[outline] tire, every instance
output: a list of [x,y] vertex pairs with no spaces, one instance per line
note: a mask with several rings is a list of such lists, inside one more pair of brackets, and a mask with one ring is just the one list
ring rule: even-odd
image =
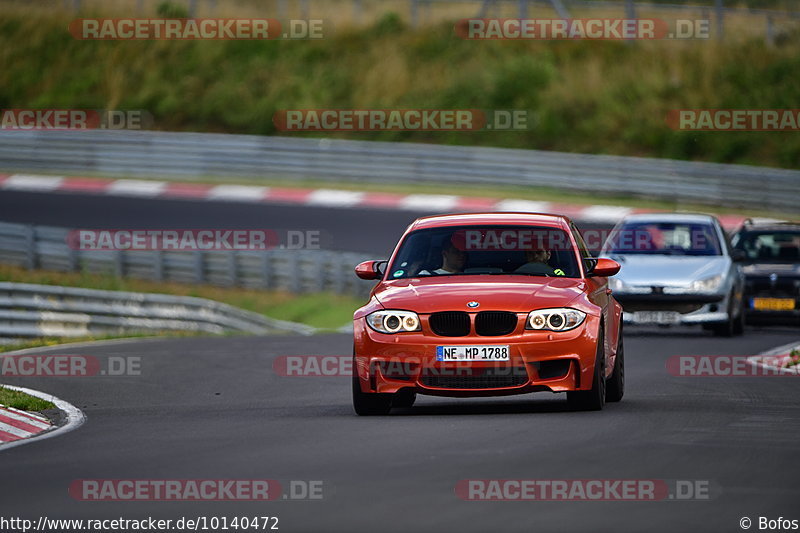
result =
[[416,391],[410,388],[406,388],[400,390],[396,393],[392,395],[392,407],[405,408],[410,408],[414,405],[417,395]]
[[737,317],[734,316],[734,311],[735,307],[733,303],[733,294],[732,292],[729,298],[728,315],[728,319],[725,323],[713,326],[713,332],[715,336],[728,337],[733,337],[736,333],[736,325]]
[[571,391],[567,392],[567,399],[569,407],[573,410],[580,411],[593,411],[602,410],[604,406],[606,398],[604,339],[603,325],[601,323],[600,332],[598,338],[592,388],[587,391]]
[[382,393],[364,393],[361,389],[358,377],[353,375],[352,382],[352,390],[353,406],[357,415],[362,416],[379,416],[389,414],[392,406],[392,394]]
[[625,382],[624,355],[624,346],[622,332],[620,330],[620,336],[617,350],[617,354],[613,371],[611,378],[606,381],[606,402],[619,402],[623,398]]
[[744,302],[740,302],[742,303],[738,306],[739,310],[739,314],[735,321],[734,325],[734,329],[733,333],[737,336],[743,335],[745,330],[745,313]]

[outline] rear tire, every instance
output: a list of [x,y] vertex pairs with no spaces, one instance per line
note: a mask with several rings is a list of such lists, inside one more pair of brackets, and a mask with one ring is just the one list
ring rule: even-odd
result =
[[602,410],[604,406],[606,397],[605,361],[603,324],[598,337],[595,363],[594,367],[593,382],[591,390],[585,391],[571,391],[567,392],[567,400],[571,410],[592,411]]
[[624,395],[625,378],[624,373],[624,346],[623,342],[622,331],[620,331],[620,337],[615,360],[614,369],[611,378],[607,380],[606,387],[606,402],[620,402]]
[[352,382],[352,390],[353,406],[357,415],[362,416],[379,416],[389,414],[392,406],[392,394],[382,393],[364,393],[361,389],[358,377],[353,375]]

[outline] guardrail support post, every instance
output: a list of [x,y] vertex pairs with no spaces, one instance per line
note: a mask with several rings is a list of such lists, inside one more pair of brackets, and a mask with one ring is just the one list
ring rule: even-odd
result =
[[113,252],[114,254],[114,265],[115,275],[120,278],[125,275],[124,260],[124,251],[118,250]]
[[195,281],[198,283],[204,283],[205,279],[204,256],[202,251],[194,251],[194,263]]
[[239,279],[238,272],[237,253],[234,251],[230,251],[227,256],[228,264],[228,268],[230,276],[230,282],[231,286],[237,286]]
[[153,257],[153,271],[154,279],[158,281],[164,281],[164,261],[163,252],[160,250],[155,250]]
[[261,256],[261,274],[262,280],[261,285],[265,288],[270,288],[272,279],[272,260],[274,256],[271,252],[264,252]]
[[35,227],[32,225],[27,225],[25,228],[26,256],[26,267],[30,270],[36,269],[38,265],[38,257],[35,234]]
[[720,40],[723,38],[724,32],[724,13],[723,0],[715,0],[715,7],[717,27],[717,39]]

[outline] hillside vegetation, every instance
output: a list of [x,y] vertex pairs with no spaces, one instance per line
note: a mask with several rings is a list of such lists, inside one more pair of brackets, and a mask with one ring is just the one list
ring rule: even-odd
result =
[[773,47],[758,38],[723,41],[594,42],[466,41],[455,37],[451,23],[411,30],[397,16],[387,15],[366,29],[338,30],[327,39],[295,41],[78,41],[67,33],[68,15],[7,11],[0,20],[0,109],[27,108],[142,109],[153,114],[156,129],[276,135],[272,117],[277,110],[319,108],[445,108],[524,109],[534,112],[535,122],[525,132],[410,132],[336,133],[336,137],[492,146],[689,159],[799,168],[800,164],[800,132],[684,132],[671,130],[664,119],[669,109],[694,108],[797,108],[800,101],[800,34],[782,34]]

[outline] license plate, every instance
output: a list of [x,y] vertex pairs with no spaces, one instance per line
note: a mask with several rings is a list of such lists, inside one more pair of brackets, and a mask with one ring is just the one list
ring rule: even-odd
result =
[[758,310],[772,310],[776,311],[791,310],[795,309],[795,299],[773,298],[753,298],[751,304],[751,308]]
[[457,346],[437,346],[436,351],[436,360],[444,362],[451,361],[508,361],[510,358],[509,346],[488,345],[484,346],[474,346],[461,345]]
[[680,324],[680,315],[678,312],[670,311],[638,311],[633,313],[633,319],[635,323],[650,324]]

